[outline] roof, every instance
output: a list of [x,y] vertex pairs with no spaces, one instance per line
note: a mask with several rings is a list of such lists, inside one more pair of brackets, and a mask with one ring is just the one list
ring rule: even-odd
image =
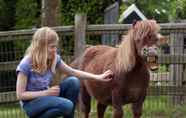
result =
[[123,23],[121,22],[125,19],[131,14],[135,12],[140,18],[142,20],[146,20],[147,19],[143,14],[136,6],[137,5],[133,4],[127,8],[121,15],[119,19],[119,23]]

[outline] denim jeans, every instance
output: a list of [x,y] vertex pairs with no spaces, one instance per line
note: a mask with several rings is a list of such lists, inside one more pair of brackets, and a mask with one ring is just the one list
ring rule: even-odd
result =
[[23,108],[28,116],[30,117],[28,118],[56,118],[62,116],[64,117],[62,118],[72,118],[74,117],[74,113],[75,107],[77,101],[80,88],[80,83],[78,78],[72,76],[67,78],[60,83],[60,95],[58,96],[47,96],[39,97],[28,102],[24,103]]

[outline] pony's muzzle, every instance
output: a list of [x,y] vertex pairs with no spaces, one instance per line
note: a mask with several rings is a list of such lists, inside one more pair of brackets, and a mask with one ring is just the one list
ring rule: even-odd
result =
[[158,68],[158,48],[154,46],[154,47],[145,48],[143,49],[145,58],[146,61],[149,69],[153,71],[157,70]]

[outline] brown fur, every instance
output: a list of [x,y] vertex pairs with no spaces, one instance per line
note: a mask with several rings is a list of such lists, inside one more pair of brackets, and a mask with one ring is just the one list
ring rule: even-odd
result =
[[141,116],[143,103],[145,98],[148,86],[149,80],[149,73],[145,63],[141,54],[142,49],[146,45],[150,47],[154,44],[156,44],[158,40],[157,35],[159,30],[159,26],[156,22],[151,20],[145,21],[140,21],[135,24],[128,33],[124,40],[121,43],[118,48],[107,46],[101,45],[95,46],[89,47],[91,48],[86,49],[82,56],[76,59],[71,65],[72,67],[77,68],[81,70],[97,74],[100,74],[109,69],[114,73],[113,80],[109,82],[100,82],[92,80],[86,80],[82,81],[81,86],[80,100],[82,109],[85,114],[85,118],[89,118],[91,96],[95,97],[97,101],[98,118],[103,118],[105,109],[109,105],[113,105],[113,118],[122,118],[123,114],[122,105],[129,104],[127,103],[132,103],[132,107],[134,118],[138,118]]

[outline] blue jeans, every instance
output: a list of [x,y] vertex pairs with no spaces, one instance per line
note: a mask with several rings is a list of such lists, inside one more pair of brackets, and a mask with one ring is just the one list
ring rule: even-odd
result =
[[60,94],[57,98],[57,96],[47,96],[39,97],[28,102],[24,103],[23,108],[29,117],[30,118],[56,118],[62,116],[64,117],[62,118],[72,118],[74,117],[74,113],[75,107],[77,101],[80,88],[80,83],[78,78],[72,76],[67,78],[60,83]]

